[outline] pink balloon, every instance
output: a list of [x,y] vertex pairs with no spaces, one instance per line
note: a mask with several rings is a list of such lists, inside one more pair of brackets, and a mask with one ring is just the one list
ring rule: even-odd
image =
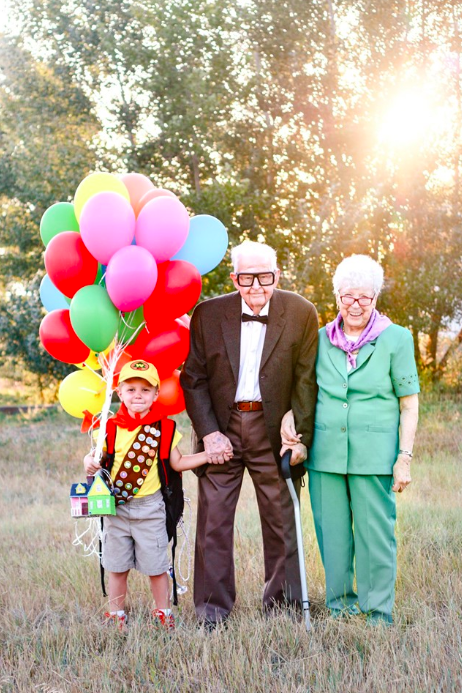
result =
[[105,191],[93,195],[84,205],[80,218],[80,234],[88,250],[101,264],[107,265],[112,256],[120,249],[131,244],[134,236],[135,226],[135,214],[129,202],[117,192]]
[[157,281],[158,272],[156,263],[151,253],[144,248],[130,245],[119,250],[113,255],[108,264],[106,272],[106,287],[111,300],[118,309],[125,312],[134,310],[141,306],[152,293]]
[[165,196],[170,197],[177,199],[177,197],[174,193],[170,191],[165,189],[153,188],[144,193],[135,206],[133,203],[132,205],[135,211],[137,218],[142,208],[151,200],[156,198]]
[[151,252],[157,263],[165,262],[173,256],[182,246],[186,240],[189,230],[189,215],[183,204],[176,198],[162,196],[149,201],[142,209],[137,219],[135,235],[137,245],[145,248]]

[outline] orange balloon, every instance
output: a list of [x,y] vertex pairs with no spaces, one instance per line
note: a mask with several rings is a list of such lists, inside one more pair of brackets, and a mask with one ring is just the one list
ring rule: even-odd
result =
[[141,210],[149,201],[158,197],[169,197],[178,198],[175,194],[168,190],[164,189],[153,188],[148,191],[142,196],[137,205],[133,207],[137,218]]
[[154,190],[154,185],[149,178],[142,174],[132,172],[130,173],[119,176],[119,178],[124,184],[128,190],[130,198],[130,203],[136,214],[139,203],[142,197],[148,192]]

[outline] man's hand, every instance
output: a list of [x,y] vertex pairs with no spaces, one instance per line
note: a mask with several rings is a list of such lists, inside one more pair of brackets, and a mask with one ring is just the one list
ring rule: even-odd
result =
[[231,442],[225,435],[218,431],[217,431],[204,436],[203,440],[205,452],[207,456],[207,460],[209,464],[222,464],[233,457],[233,450]]
[[297,434],[295,427],[294,416],[292,410],[289,410],[284,416],[281,423],[281,437],[283,445],[290,447],[294,446],[300,442],[301,434]]
[[101,464],[95,462],[94,455],[94,451],[87,454],[84,458],[84,465],[85,471],[87,476],[94,476],[101,468]]
[[393,469],[393,473],[394,483],[392,487],[392,491],[401,493],[411,482],[411,476],[410,469],[411,457],[404,455],[399,455]]
[[290,463],[291,467],[297,465],[303,462],[307,459],[307,449],[305,445],[299,442],[293,445],[289,445],[283,444],[280,453],[281,457],[289,448],[292,452]]

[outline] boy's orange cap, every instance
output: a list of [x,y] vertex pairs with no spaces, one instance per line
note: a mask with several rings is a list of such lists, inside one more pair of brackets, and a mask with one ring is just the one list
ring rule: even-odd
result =
[[153,387],[160,386],[160,379],[157,370],[154,365],[146,361],[138,359],[129,362],[122,367],[119,377],[119,384],[129,379],[137,377],[145,380],[153,386]]

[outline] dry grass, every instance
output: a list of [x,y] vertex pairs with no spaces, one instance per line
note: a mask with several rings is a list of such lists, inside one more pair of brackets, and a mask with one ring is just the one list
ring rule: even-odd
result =
[[[261,615],[260,600],[263,580],[260,531],[253,491],[247,479],[238,510],[236,540],[236,562],[239,598],[228,628],[208,635],[195,624],[190,591],[181,598],[178,629],[170,639],[146,628],[149,604],[147,585],[138,575],[131,576],[131,624],[126,638],[101,627],[101,614],[105,606],[99,590],[98,566],[94,558],[86,559],[72,544],[75,522],[70,518],[67,495],[71,482],[82,478],[81,460],[87,444],[76,423],[64,415],[47,415],[41,420],[14,418],[1,420],[0,507],[1,556],[0,569],[0,691],[5,692],[77,693],[170,691],[175,692],[347,692],[409,691],[415,693],[462,691],[462,493],[461,489],[462,421],[460,401],[434,398],[427,402],[421,426],[412,486],[399,500],[399,567],[394,627],[368,627],[361,616],[347,621],[329,621],[323,606],[323,578],[306,491],[304,497],[305,550],[314,628],[309,636],[298,621],[285,612],[268,621]],[[189,472],[184,483],[195,504],[195,479]],[[181,429],[188,427],[183,416]]]

